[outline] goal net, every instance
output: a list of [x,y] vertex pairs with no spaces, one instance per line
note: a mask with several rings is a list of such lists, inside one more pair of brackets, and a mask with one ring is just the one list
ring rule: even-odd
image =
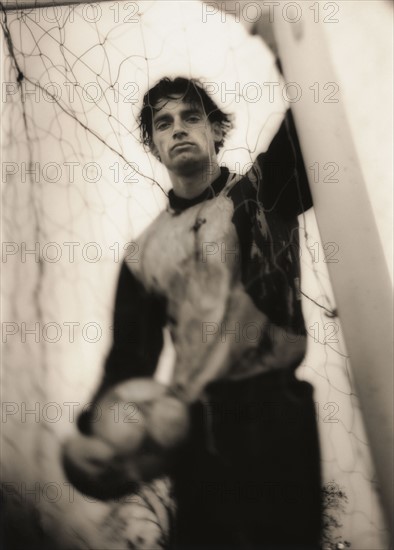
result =
[[[170,183],[165,169],[140,145],[137,120],[143,93],[161,77],[182,75],[201,79],[214,100],[235,117],[235,126],[220,157],[220,163],[237,172],[245,172],[259,152],[267,148],[287,109],[297,98],[298,86],[286,84],[276,68],[275,57],[259,37],[250,35],[237,17],[198,1],[123,2],[86,4],[2,3],[2,162],[3,310],[2,341],[3,348],[2,441],[1,466],[2,494],[7,506],[8,536],[19,544],[32,540],[39,548],[154,548],[167,545],[174,514],[170,482],[165,478],[143,486],[139,494],[108,504],[93,501],[75,491],[64,478],[58,459],[61,442],[76,428],[74,420],[88,402],[101,375],[103,362],[111,341],[113,296],[119,268],[127,247],[165,206]],[[309,338],[307,355],[297,374],[315,387],[316,413],[321,441],[325,508],[324,548],[384,549],[387,537],[378,498],[376,481],[342,333],[327,272],[327,263],[341,259],[337,243],[321,243],[313,210],[300,217],[303,307]],[[338,168],[334,164],[308,167],[312,179],[336,181]]]

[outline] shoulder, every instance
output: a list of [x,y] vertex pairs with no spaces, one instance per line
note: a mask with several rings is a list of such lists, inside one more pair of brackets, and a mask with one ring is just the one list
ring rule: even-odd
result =
[[249,210],[251,205],[258,205],[259,190],[262,183],[262,179],[257,159],[248,170],[246,174],[230,173],[230,179],[224,191],[228,197],[232,199],[235,207],[244,206]]

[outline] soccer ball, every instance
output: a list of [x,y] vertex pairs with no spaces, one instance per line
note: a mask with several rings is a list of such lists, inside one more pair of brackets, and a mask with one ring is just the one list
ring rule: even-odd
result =
[[189,431],[190,422],[188,405],[170,393],[166,387],[152,379],[140,378],[120,383],[103,395],[96,405],[96,414],[92,422],[92,436],[77,435],[66,443],[63,450],[63,464],[69,480],[82,492],[91,496],[102,499],[115,498],[128,493],[139,483],[164,475],[176,459],[176,451],[186,439]]

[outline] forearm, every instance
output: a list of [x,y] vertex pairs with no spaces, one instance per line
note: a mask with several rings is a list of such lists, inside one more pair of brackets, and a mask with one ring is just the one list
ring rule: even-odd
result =
[[162,327],[165,321],[165,303],[156,296],[148,294],[124,262],[120,271],[115,301],[113,324],[113,340],[104,364],[102,378],[92,397],[90,408],[81,414],[78,420],[78,429],[85,435],[91,434],[92,424],[97,413],[95,407],[100,398],[111,388],[117,384],[132,378],[153,376],[163,344]]

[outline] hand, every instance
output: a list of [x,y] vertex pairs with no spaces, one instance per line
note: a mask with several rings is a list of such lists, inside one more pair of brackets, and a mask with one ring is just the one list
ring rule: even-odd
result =
[[224,2],[221,2],[221,9],[227,11],[231,14],[236,14],[240,19],[245,28],[253,35],[259,35],[272,51],[277,59],[279,55],[278,52],[277,44],[274,33],[273,24],[274,17],[279,15],[272,5],[272,11],[270,7],[260,3],[260,7],[261,11],[260,16],[256,19],[250,19],[251,13],[247,14],[248,6],[246,0],[242,1],[225,0]]
[[152,379],[131,379],[110,389],[97,404],[98,420],[92,423],[92,436],[86,437],[79,434],[66,442],[63,451],[63,464],[67,476],[77,489],[90,496],[104,500],[119,497],[134,491],[139,483],[164,475],[176,456],[176,450],[186,438],[189,430],[189,411],[187,405],[167,392],[167,388]]
[[137,485],[135,480],[136,476],[132,469],[132,464],[125,468],[124,460],[117,454],[114,448],[97,437],[77,434],[66,442],[63,447],[62,458],[64,471],[68,479],[80,492],[97,499],[104,500],[115,498],[135,491]]
[[274,54],[277,59],[279,57],[278,46],[276,41],[274,32],[273,23],[269,21],[269,17],[262,17],[254,24],[251,30],[252,34],[258,34],[264,41]]

